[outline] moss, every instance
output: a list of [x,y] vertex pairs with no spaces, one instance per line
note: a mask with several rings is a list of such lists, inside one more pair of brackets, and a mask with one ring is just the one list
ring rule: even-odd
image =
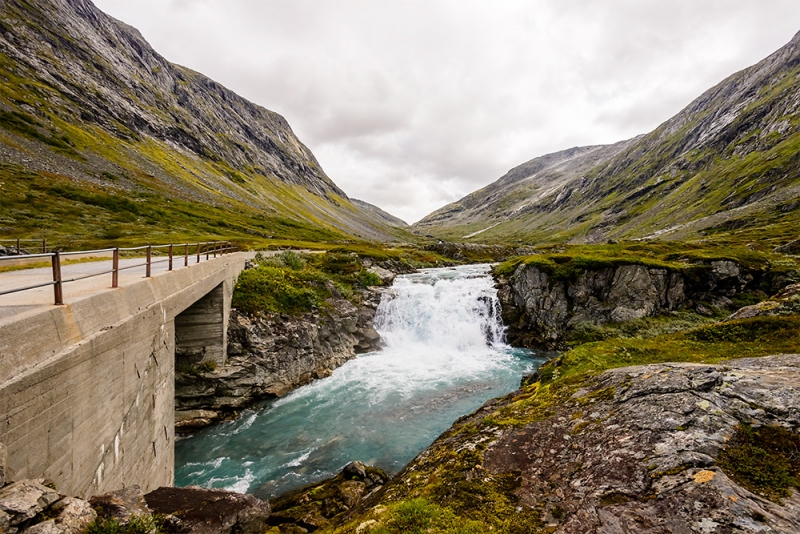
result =
[[738,484],[759,495],[781,504],[783,499],[790,496],[790,488],[800,488],[800,436],[782,427],[763,427],[755,429],[748,425],[740,424],[725,447],[718,455],[717,463],[728,476]]
[[99,518],[92,522],[85,530],[85,534],[159,534],[163,532],[161,516],[155,515],[132,515],[125,523],[121,522],[115,518]]

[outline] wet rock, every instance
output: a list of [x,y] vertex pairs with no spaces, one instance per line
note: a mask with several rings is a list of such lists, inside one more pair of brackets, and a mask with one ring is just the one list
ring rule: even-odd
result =
[[126,522],[132,515],[147,515],[151,513],[140,487],[136,485],[127,488],[92,497],[89,501],[92,508],[96,510],[101,517],[117,519],[122,522]]
[[207,489],[196,487],[174,488],[163,487],[149,493],[144,497],[149,508],[155,513],[172,516],[163,524],[166,533],[197,534],[261,534],[267,530],[266,521],[270,514],[270,504],[251,496],[228,491]]
[[50,488],[43,485],[41,480],[22,480],[8,485],[0,489],[0,510],[6,513],[9,517],[9,523],[13,527],[33,518],[59,499],[60,495]]

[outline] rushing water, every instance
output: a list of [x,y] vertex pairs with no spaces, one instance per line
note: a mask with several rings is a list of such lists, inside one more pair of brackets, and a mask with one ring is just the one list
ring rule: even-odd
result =
[[330,376],[299,389],[282,399],[267,402],[235,421],[212,427],[176,444],[176,485],[196,485],[229,489],[269,497],[333,476],[350,461],[359,460],[396,473],[459,417],[474,410],[485,401],[515,389],[522,375],[537,368],[543,358],[504,345],[497,298],[487,265],[427,270],[397,278],[377,310],[375,325],[386,343],[385,349],[350,360]]

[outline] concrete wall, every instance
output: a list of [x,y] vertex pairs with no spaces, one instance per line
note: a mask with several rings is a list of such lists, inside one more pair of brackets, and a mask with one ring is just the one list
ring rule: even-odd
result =
[[221,283],[197,302],[175,317],[176,363],[177,367],[194,365],[204,362],[213,362],[220,366],[225,365],[227,341],[227,320],[229,316],[231,295],[226,291],[226,283]]
[[[15,478],[46,477],[52,479],[62,493],[84,497],[136,484],[146,491],[174,483],[174,391],[175,317],[211,293],[223,299],[219,320],[227,321],[234,282],[249,255],[241,252],[147,279],[63,306],[49,306],[0,322],[0,441],[8,448],[8,466]],[[224,355],[224,344],[211,352]]]

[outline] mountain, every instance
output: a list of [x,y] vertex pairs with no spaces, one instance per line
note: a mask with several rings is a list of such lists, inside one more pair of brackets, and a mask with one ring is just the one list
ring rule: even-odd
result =
[[390,226],[400,228],[407,228],[409,224],[395,216],[392,215],[378,207],[361,200],[353,198],[351,198],[352,203],[362,210],[362,211],[370,213],[378,217]]
[[638,239],[642,238],[683,239],[712,235],[721,240],[766,240],[778,244],[797,237],[800,222],[800,33],[786,45],[761,62],[727,78],[649,134],[612,145],[576,148],[537,158],[515,168],[494,183],[431,214],[411,227],[414,231],[451,240],[597,243],[609,239]]
[[398,229],[372,210],[359,207],[326,175],[310,150],[297,139],[284,117],[248,101],[201,74],[167,61],[150,47],[137,30],[104,14],[88,0],[5,0],[0,3],[0,188],[0,233],[15,237],[76,237],[83,242],[128,236],[156,241],[186,237],[248,237],[323,240],[358,238],[388,241],[398,235]]

